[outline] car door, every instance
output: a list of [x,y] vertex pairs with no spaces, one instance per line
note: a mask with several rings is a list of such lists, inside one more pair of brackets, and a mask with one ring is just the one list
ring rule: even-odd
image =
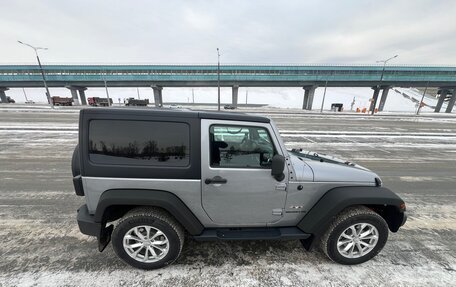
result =
[[[287,176],[279,183],[271,174],[271,161],[274,154],[283,154],[278,141],[270,125],[265,123],[201,119],[202,192],[202,204],[204,209],[213,222],[222,226],[263,226],[281,219],[286,197],[286,188]],[[283,173],[288,174],[286,166]]]

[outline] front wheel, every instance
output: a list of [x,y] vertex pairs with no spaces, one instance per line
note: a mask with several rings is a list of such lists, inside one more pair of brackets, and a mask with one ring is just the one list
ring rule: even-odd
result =
[[359,264],[367,261],[376,256],[382,249],[386,243],[388,236],[388,227],[385,221],[380,215],[368,208],[363,206],[349,208],[342,212],[331,224],[325,234],[321,237],[320,246],[324,253],[332,260],[338,263],[348,265]]
[[178,258],[182,249],[184,241],[184,230],[170,215],[161,209],[151,208],[139,208],[131,211],[122,218],[114,230],[112,236],[112,242],[114,250],[120,258],[131,266],[142,269],[155,269],[163,267],[172,263]]

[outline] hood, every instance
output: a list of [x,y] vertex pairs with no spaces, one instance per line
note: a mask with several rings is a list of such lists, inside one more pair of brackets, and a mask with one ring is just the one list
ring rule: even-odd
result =
[[290,158],[296,173],[297,180],[302,180],[306,181],[309,180],[309,170],[313,171],[313,181],[318,182],[363,182],[376,184],[376,177],[378,181],[380,179],[378,175],[366,168],[351,162],[326,155],[308,151],[296,150],[289,151]]

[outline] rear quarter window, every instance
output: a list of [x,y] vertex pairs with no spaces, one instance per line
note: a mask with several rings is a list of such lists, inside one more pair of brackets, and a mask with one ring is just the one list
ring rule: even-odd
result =
[[94,164],[120,165],[159,166],[182,167],[188,166],[190,162],[190,126],[185,123],[125,120],[91,120],[89,124],[89,160]]

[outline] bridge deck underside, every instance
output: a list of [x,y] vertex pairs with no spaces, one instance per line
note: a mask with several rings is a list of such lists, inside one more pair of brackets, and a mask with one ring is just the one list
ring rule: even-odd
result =
[[[103,87],[106,80],[110,86],[127,87],[137,87],[153,85],[171,87],[212,87],[217,86],[217,67],[212,65],[48,65],[44,67],[47,81],[51,87],[59,87],[71,85],[77,85],[85,87]],[[382,66],[283,66],[228,65],[220,67],[220,80],[222,86],[271,87],[300,87],[308,85],[324,86],[327,82],[328,87],[370,87],[378,85],[382,76]],[[423,86],[436,87],[456,87],[456,67],[424,67],[402,66],[389,66],[384,70],[382,85],[401,87],[419,87]],[[43,85],[40,71],[36,65],[0,65],[0,86],[7,87],[38,87]]]
[[[167,87],[217,87],[217,80],[211,80],[188,79],[184,80],[165,80],[153,78],[148,79],[132,78],[130,79],[110,79],[106,80],[110,87],[150,87],[151,85]],[[424,87],[426,86],[439,88],[444,87],[452,87],[456,86],[456,79],[449,81],[412,80],[404,81],[383,80],[380,84],[379,80],[353,80],[344,81],[338,80],[327,81],[327,87],[372,87],[381,84],[381,85],[399,87]],[[321,86],[326,86],[326,80],[282,80],[278,79],[270,80],[247,80],[225,79],[220,82],[221,87],[230,87],[234,86],[249,87],[301,87],[310,85]],[[105,87],[105,82],[97,79],[59,79],[59,80],[48,77],[47,82],[48,86],[53,87],[78,86],[85,87]],[[23,79],[7,80],[0,81],[0,87],[18,88],[19,87],[43,87],[43,80],[33,79],[27,80]]]

